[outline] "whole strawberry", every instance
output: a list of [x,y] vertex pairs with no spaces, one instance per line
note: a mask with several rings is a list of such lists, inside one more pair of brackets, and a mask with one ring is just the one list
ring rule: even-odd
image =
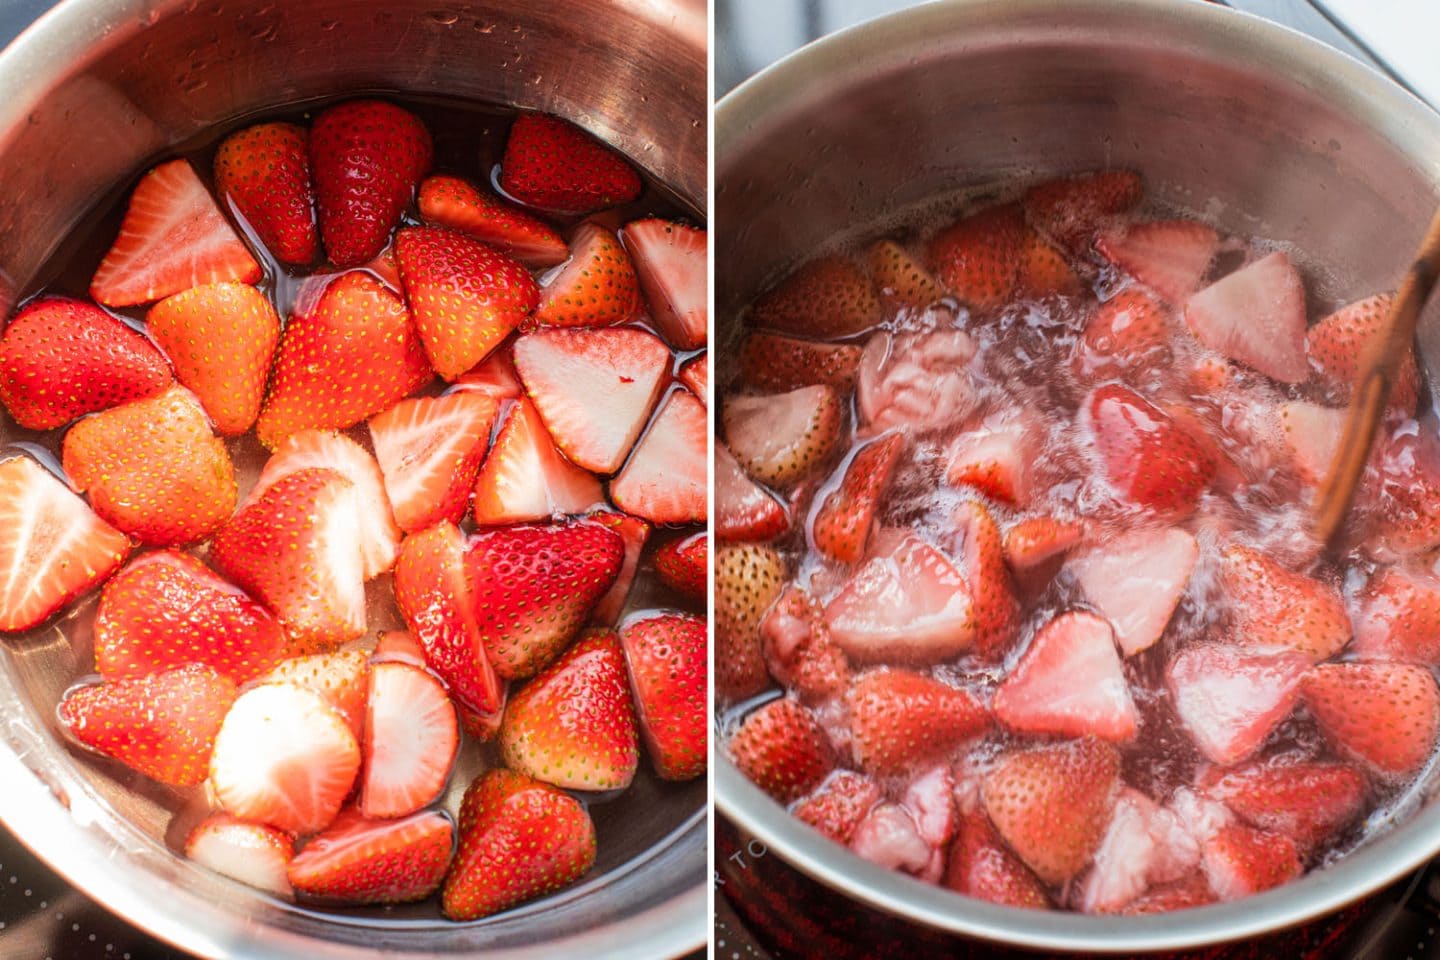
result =
[[705,621],[697,617],[669,614],[626,623],[620,632],[642,735],[659,777],[668,780],[687,780],[702,775],[706,768],[708,724],[706,706],[708,635]]
[[214,163],[215,190],[223,197],[227,197],[278,261],[300,267],[314,261],[318,245],[306,130],[295,124],[277,122],[250,126],[227,137],[218,148]]
[[579,128],[559,118],[543,114],[522,114],[512,124],[501,166],[501,185],[508,194],[524,203],[557,213],[577,215],[632,201],[639,196],[642,186],[639,175],[621,156]]
[[791,699],[780,699],[768,703],[748,716],[729,742],[729,751],[738,768],[754,783],[781,802],[787,804],[807,794],[822,782],[834,767],[833,749],[827,736],[808,709]]

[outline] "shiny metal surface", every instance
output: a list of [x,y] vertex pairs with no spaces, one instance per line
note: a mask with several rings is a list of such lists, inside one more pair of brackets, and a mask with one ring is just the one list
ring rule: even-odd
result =
[[[1202,213],[1225,228],[1298,245],[1318,302],[1393,287],[1440,196],[1440,118],[1401,89],[1342,54],[1284,28],[1196,0],[959,0],[919,6],[820,40],[752,78],[718,104],[716,119],[717,343],[734,342],[738,309],[790,269],[851,230],[999,180],[1115,166],[1141,169],[1159,200]],[[936,931],[1036,948],[1128,956],[1252,937],[1328,913],[1397,879],[1440,852],[1440,812],[1433,809],[1434,765],[1396,825],[1338,864],[1268,893],[1221,906],[1141,918],[1103,918],[1012,910],[966,899],[868,864],[792,819],[721,756],[716,763],[717,810],[769,850],[833,889]],[[1440,364],[1440,325],[1433,305],[1421,323],[1422,358],[1432,377]]]

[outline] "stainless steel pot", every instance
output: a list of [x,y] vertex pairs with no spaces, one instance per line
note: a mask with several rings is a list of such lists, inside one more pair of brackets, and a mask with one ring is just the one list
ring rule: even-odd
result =
[[[207,128],[265,109],[361,91],[459,97],[545,110],[571,118],[630,154],[699,214],[706,210],[706,26],[703,0],[180,0],[65,0],[0,55],[0,308],[5,312],[35,283],[37,270],[96,201],[156,157]],[[671,958],[703,945],[707,929],[705,784],[667,785],[642,776],[637,796],[594,807],[601,842],[598,869],[574,889],[488,921],[457,926],[422,910],[320,912],[289,905],[193,866],[162,843],[170,817],[163,793],[63,745],[53,717],[57,698],[89,654],[88,606],[27,636],[0,638],[0,819],[67,880],[125,918],[172,944],[204,957],[316,960],[377,956],[418,958],[478,953],[497,958]]]
[[[960,0],[918,6],[813,43],[748,81],[720,103],[716,113],[717,344],[734,343],[737,310],[775,280],[838,236],[953,193],[1011,178],[1113,167],[1139,169],[1159,199],[1202,212],[1227,229],[1295,243],[1306,255],[1317,299],[1357,296],[1394,286],[1440,197],[1440,118],[1397,86],[1334,50],[1273,24],[1195,0]],[[932,941],[936,932],[1027,948],[1129,956],[1251,938],[1328,914],[1390,883],[1440,853],[1440,811],[1431,808],[1436,777],[1422,784],[1400,822],[1339,863],[1274,891],[1230,904],[1146,918],[1102,918],[995,907],[874,867],[794,820],[721,757],[716,761],[716,811],[736,826],[747,871],[777,856],[822,886],[907,922]],[[1431,376],[1440,365],[1440,323],[1433,308],[1422,323],[1421,350]]]

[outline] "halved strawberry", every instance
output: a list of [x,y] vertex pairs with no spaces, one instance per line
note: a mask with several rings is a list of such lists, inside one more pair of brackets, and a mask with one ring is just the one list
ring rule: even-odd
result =
[[780,699],[768,703],[748,715],[728,743],[728,750],[737,767],[754,783],[782,803],[787,804],[809,793],[822,782],[834,767],[833,749],[828,738],[809,710],[791,699]]
[[[759,672],[763,681],[765,669],[780,684],[793,692],[805,703],[821,703],[844,692],[850,686],[851,672],[848,660],[832,639],[820,605],[800,586],[792,584],[787,586],[759,622],[760,647],[765,667]],[[722,655],[729,656],[733,651],[725,650]]]
[[701,229],[656,218],[648,218],[631,222],[620,231],[622,240],[632,256],[652,319],[668,343],[677,350],[693,350],[704,346],[707,341],[708,308],[707,303],[707,232]]
[[499,403],[484,392],[462,391],[438,397],[409,398],[370,419],[368,425],[375,456],[384,479],[385,493],[399,528],[412,532],[444,520],[457,524],[464,515],[486,452]]
[[272,827],[244,822],[223,812],[210,815],[192,830],[185,841],[185,856],[214,872],[281,897],[290,898],[294,892],[287,878],[287,871],[294,854],[294,841],[289,835]]
[[[1379,294],[1352,303],[1324,317],[1306,331],[1306,351],[1312,366],[1316,367],[1336,402],[1348,403],[1367,351],[1383,330],[1393,302],[1390,294]],[[1407,351],[1399,369],[1389,404],[1409,415],[1415,411],[1421,384],[1420,373],[1413,350]]]
[[1114,634],[1107,621],[1085,611],[1070,611],[1051,620],[1040,629],[1015,667],[995,693],[993,708],[997,720],[1007,728],[1020,733],[1075,737],[1089,734],[1114,742],[1132,741],[1138,729],[1138,716],[1115,644]]
[[219,571],[258,598],[280,619],[290,637],[300,648],[329,649],[365,634],[366,619],[363,569],[356,518],[360,510],[355,486],[340,474],[329,469],[308,468],[284,477],[234,516],[214,538],[209,558]]
[[708,351],[692,358],[683,364],[677,378],[699,399],[708,407],[710,403]]
[[883,798],[880,786],[869,777],[847,770],[836,770],[821,786],[818,790],[795,805],[792,812],[796,818],[808,824],[836,843],[848,845],[861,821]]
[[452,390],[473,390],[486,393],[499,402],[506,400],[518,400],[524,396],[524,387],[515,368],[511,351],[508,347],[502,347],[492,352],[477,366],[452,382]]
[[317,114],[311,129],[309,146],[320,232],[331,261],[339,267],[355,267],[376,257],[386,246],[391,233],[414,196],[417,184],[429,169],[433,155],[431,136],[419,119],[402,108],[377,100],[356,100],[330,107]]
[[428,668],[424,648],[406,631],[391,630],[379,632],[371,658],[371,664],[385,662],[398,662],[421,668]]
[[459,846],[443,890],[442,909],[448,918],[459,921],[476,920],[569,885],[594,866],[596,852],[595,827],[584,807],[576,799],[553,787],[510,770],[492,770],[476,780],[466,791],[461,809]]
[[704,532],[670,540],[657,551],[654,560],[655,570],[661,581],[688,598],[703,601],[706,595],[708,544],[707,536]]
[[220,727],[236,696],[235,684],[204,664],[190,664],[155,675],[75,688],[68,692],[59,707],[59,720],[76,740],[158,781],[175,786],[192,786],[203,782]]
[[577,514],[605,501],[600,482],[594,475],[571,463],[560,454],[533,403],[526,397],[513,404],[477,477],[474,500],[474,518],[479,525],[494,525],[547,519],[557,514]]
[[1030,870],[1007,848],[984,812],[961,813],[955,839],[950,848],[944,883],[951,890],[1000,905],[1031,909],[1049,909],[1051,904],[1045,888]]
[[1090,238],[1108,219],[1128,211],[1140,202],[1143,190],[1139,175],[1131,171],[1113,170],[1042,182],[1030,188],[1023,199],[1025,213],[1031,224],[1072,251],[1079,252],[1088,247]]
[[1305,401],[1289,401],[1279,406],[1278,417],[1281,436],[1291,456],[1296,474],[1303,484],[1319,485],[1328,474],[1339,446],[1347,414],[1344,409],[1327,407]]
[[1185,320],[1195,337],[1205,346],[1284,383],[1298,383],[1307,379],[1310,372],[1305,350],[1306,322],[1304,284],[1285,253],[1277,251],[1232,273],[1190,297],[1185,305]]
[[0,632],[20,632],[38,625],[66,604],[108,578],[123,563],[131,548],[128,538],[101,519],[57,477],[29,457],[15,456],[0,461],[0,579]]
[[871,276],[883,300],[894,310],[922,310],[947,295],[945,288],[903,248],[892,240],[881,240],[870,247],[866,254]]
[[1025,264],[1025,251],[1030,232],[1019,207],[1012,203],[988,208],[967,216],[931,237],[927,253],[928,259],[938,278],[949,291],[976,311],[990,311],[1002,307],[1015,296]]
[[1216,898],[1204,873],[1197,869],[1193,873],[1173,882],[1152,887],[1150,891],[1132,901],[1120,912],[1124,915],[1137,916],[1164,913],[1207,905],[1215,902]]
[[791,485],[816,471],[823,465],[838,442],[844,413],[839,394],[829,386],[815,385],[777,395],[756,397],[742,396],[729,399],[721,410],[727,446],[751,476],[767,484],[783,487]]
[[613,627],[617,624],[626,605],[639,565],[641,554],[651,531],[650,524],[643,520],[617,511],[601,510],[590,515],[590,519],[615,531],[624,543],[624,553],[619,572],[610,587],[595,604],[591,612],[589,623],[593,626]]
[[905,434],[892,433],[866,444],[851,459],[838,488],[829,493],[815,516],[810,536],[817,550],[842,562],[857,563],[864,555],[874,518],[889,485],[896,466],[906,447]]
[[956,565],[964,578],[971,603],[971,613],[975,626],[974,648],[977,654],[989,661],[997,661],[1007,654],[1017,634],[1021,620],[1021,611],[1005,564],[1003,543],[999,528],[988,509],[978,501],[968,500],[961,503],[952,514],[953,542],[952,551],[956,558]]
[[1028,474],[1034,455],[1023,427],[1013,426],[993,429],[983,428],[958,434],[947,452],[946,482],[954,487],[968,486],[993,499],[1010,506],[1023,505],[1029,500]]
[[185,544],[206,538],[226,522],[236,505],[237,489],[233,464],[224,443],[214,435],[204,411],[193,395],[176,385],[160,395],[96,413],[75,424],[64,437],[62,454],[65,471],[76,492],[87,493],[96,512],[109,523],[148,545]]
[[1289,837],[1237,824],[1223,828],[1204,841],[1201,851],[1203,869],[1211,887],[1220,900],[1225,901],[1246,897],[1285,883],[1299,876],[1303,870],[1295,844]]
[[698,617],[673,614],[628,621],[619,632],[642,739],[660,779],[682,781],[701,776],[707,767],[708,717],[705,705],[708,676],[708,631],[706,621]]
[[871,281],[857,265],[844,257],[830,256],[813,260],[797,269],[778,285],[770,289],[751,306],[747,321],[751,326],[793,335],[826,338],[849,336],[875,326],[882,320],[881,302]]
[[1310,663],[1309,658],[1293,652],[1254,652],[1229,645],[1207,645],[1190,646],[1172,660],[1167,671],[1167,681],[1177,715],[1203,755],[1215,763],[1228,766],[1246,759],[1255,753],[1274,728],[1290,715],[1298,698],[1300,682]]
[[1082,522],[1047,516],[1024,519],[1013,525],[1005,534],[1004,551],[1006,562],[1018,577],[1037,570],[1048,562],[1064,555],[1081,541],[1085,533],[1085,526]]
[[577,126],[558,117],[536,113],[519,115],[512,123],[501,165],[500,184],[506,193],[525,204],[568,215],[582,214],[632,201],[641,194],[642,184],[636,171],[622,156]]
[[1219,236],[1212,227],[1188,219],[1129,224],[1097,238],[1095,246],[1099,253],[1121,270],[1153,290],[1173,306],[1184,303],[1199,286],[1219,248]]
[[1369,663],[1332,663],[1315,666],[1300,683],[1304,702],[1326,739],[1337,752],[1366,766],[1384,781],[1412,776],[1432,757],[1440,730],[1440,690],[1428,668],[1407,664]]
[[1120,291],[1097,307],[1086,323],[1082,340],[1090,353],[1086,365],[1089,369],[1105,369],[1107,360],[1112,360],[1125,368],[1135,367],[1160,358],[1169,338],[1165,307],[1151,295],[1138,288],[1131,287]]
[[765,391],[787,391],[814,384],[824,384],[844,393],[853,390],[863,348],[853,344],[833,344],[799,339],[758,331],[748,335],[739,348],[739,380],[746,385]]
[[707,516],[709,430],[705,406],[686,390],[675,389],[662,401],[659,410],[623,468],[609,483],[610,495],[615,505],[627,512],[659,524],[705,523]]
[[318,235],[315,220],[315,199],[310,173],[307,130],[295,124],[276,122],[249,126],[226,137],[217,150],[214,161],[215,188],[253,230],[268,251],[280,262],[297,266],[309,266],[315,259],[318,248]]
[[878,776],[894,774],[946,757],[959,745],[988,731],[992,724],[988,711],[969,692],[907,670],[880,670],[863,675],[855,681],[845,698],[850,712],[852,746],[857,764],[866,772]]
[[740,541],[761,541],[773,539],[789,528],[789,518],[785,509],[774,496],[751,480],[724,444],[717,443],[715,450],[715,498],[717,514],[715,532],[719,540]]
[[92,304],[66,298],[46,297],[32,300],[11,319],[0,339],[0,400],[17,424],[28,429],[46,430],[63,425],[86,414],[153,396],[172,384],[171,373],[163,357],[144,337]]
[[296,657],[285,660],[259,680],[263,683],[285,683],[306,689],[317,694],[344,719],[359,743],[365,731],[367,693],[370,671],[370,661],[362,651],[351,649],[334,653]]
[[423,811],[396,819],[374,819],[353,807],[344,809],[324,831],[310,839],[289,865],[288,878],[296,891],[311,897],[342,904],[399,904],[425,899],[439,889],[451,863],[455,829],[450,819],[441,812]]
[[1139,529],[1087,551],[1071,560],[1068,565],[1087,601],[1109,620],[1115,631],[1115,639],[1127,658],[1153,646],[1160,638],[1186,589],[1200,551],[1194,536],[1178,527],[1160,529]]
[[539,325],[571,327],[578,326],[592,327],[618,324],[633,319],[640,305],[639,280],[632,262],[614,233],[597,224],[588,222],[580,225],[571,238],[571,255],[566,264],[553,272],[540,292],[533,319]]
[[1177,874],[1194,868],[1198,857],[1195,842],[1169,810],[1161,810],[1148,795],[1127,786],[1121,789],[1105,833],[1093,857],[1093,864],[1066,898],[1079,910],[1092,914],[1112,914],[1120,912],[1141,895],[1157,880],[1171,879]]
[[1355,620],[1355,639],[1351,649],[1362,660],[1398,661],[1427,665],[1440,665],[1440,578],[1421,565],[1383,567],[1373,576],[1360,593],[1359,608]]
[[1058,249],[1036,231],[1027,228],[1021,242],[1020,264],[1014,296],[1024,299],[1036,299],[1054,296],[1079,297],[1083,291],[1081,280]]
[[223,215],[187,160],[177,159],[159,165],[144,175],[134,189],[117,237],[97,269],[90,285],[90,294],[98,303],[115,308],[153,302],[202,284],[225,282],[255,283],[261,279],[263,271]]
[[142,554],[107,583],[97,608],[93,629],[96,671],[108,681],[140,677],[192,663],[203,663],[238,685],[271,670],[287,653],[289,643],[279,624],[264,607],[191,556],[171,549]]
[[536,308],[540,291],[526,269],[512,258],[467,235],[443,228],[411,227],[400,230],[395,245],[401,276],[416,330],[435,371],[446,380],[456,379],[484,359]]
[[272,449],[289,435],[305,429],[346,429],[394,404],[430,380],[434,375],[402,299],[363,271],[351,271],[330,282],[312,311],[292,316],[282,336],[267,397],[255,429],[261,442]]
[[1211,771],[1205,782],[1206,792],[1222,802],[1238,816],[1254,827],[1290,837],[1303,852],[1314,850],[1353,821],[1362,811],[1368,792],[1367,780],[1358,770],[1343,763],[1306,761],[1294,763],[1278,762],[1252,764],[1245,767]]
[[418,204],[420,215],[428,223],[462,232],[497,248],[533,270],[562,263],[568,257],[568,248],[560,234],[543,221],[506,202],[491,192],[458,177],[434,174],[420,185]]
[[1103,473],[1120,497],[1152,511],[1160,517],[1179,520],[1193,512],[1217,469],[1214,460],[1189,432],[1179,428],[1171,417],[1128,388],[1111,383],[1092,392],[1085,405]]
[[1237,639],[1244,644],[1263,648],[1284,647],[1305,655],[1316,661],[1327,659],[1344,647],[1351,635],[1351,624],[1342,598],[1336,589],[1313,578],[1288,570],[1260,551],[1235,544],[1222,551],[1221,584],[1232,607]]
[[763,617],[781,595],[786,577],[786,568],[779,554],[771,548],[755,544],[725,544],[717,549],[714,560],[714,618],[716,633],[716,691],[722,697],[733,702],[759,693],[770,683],[761,653],[759,627]]
[[378,663],[370,669],[363,743],[363,769],[360,780],[359,811],[366,817],[390,818],[405,816],[431,803],[439,796],[448,781],[459,746],[459,727],[456,711],[442,685],[428,671],[401,663]]
[[632,328],[597,330],[544,329],[521,337],[514,345],[515,364],[527,392],[558,447],[571,462],[597,473],[610,474],[619,468],[642,431],[669,378],[671,355],[664,343],[650,333]]

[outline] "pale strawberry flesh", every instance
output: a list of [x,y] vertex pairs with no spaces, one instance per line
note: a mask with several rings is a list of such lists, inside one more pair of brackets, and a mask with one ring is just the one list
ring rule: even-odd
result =
[[1201,344],[1284,383],[1298,383],[1310,376],[1305,347],[1305,300],[1303,283],[1284,252],[1275,252],[1236,271],[1190,297],[1185,306],[1185,321]]

